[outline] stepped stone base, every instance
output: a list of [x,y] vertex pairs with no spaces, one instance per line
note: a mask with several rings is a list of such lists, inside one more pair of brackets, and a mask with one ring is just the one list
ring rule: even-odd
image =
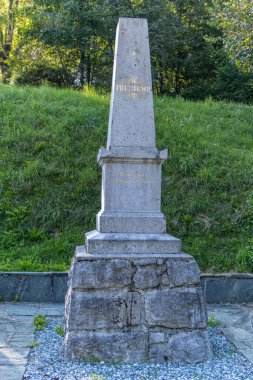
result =
[[66,359],[73,360],[92,360],[96,359],[107,362],[162,362],[167,361],[194,363],[202,362],[211,359],[212,355],[206,328],[207,324],[206,310],[200,285],[199,269],[194,259],[189,255],[183,253],[173,254],[96,254],[87,254],[84,247],[78,247],[69,275],[69,285],[66,298],[65,319],[65,337],[63,347],[63,353]]
[[101,211],[96,215],[96,220],[97,230],[102,233],[118,233],[122,232],[126,233],[151,234],[162,234],[166,232],[166,220],[164,216],[161,212],[128,212],[106,211]]
[[112,233],[99,233],[96,229],[85,234],[85,243],[88,254],[130,254],[128,255],[137,254],[148,254],[148,256],[153,253],[160,254],[175,253],[179,253],[181,249],[181,240],[168,234],[156,234]]

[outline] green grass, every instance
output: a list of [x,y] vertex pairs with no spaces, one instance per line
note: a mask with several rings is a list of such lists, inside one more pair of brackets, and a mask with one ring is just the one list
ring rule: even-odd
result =
[[[84,232],[95,229],[95,215],[100,210],[101,171],[96,162],[96,156],[99,148],[106,145],[106,141],[109,107],[109,96],[102,96],[92,92],[88,93],[71,90],[59,90],[48,87],[37,88],[0,86],[0,270],[31,271],[67,270],[76,245],[84,244]],[[163,200],[162,209],[167,218],[168,232],[182,238],[184,251],[194,255],[202,270],[215,272],[228,271],[253,272],[253,106],[213,101],[192,102],[164,97],[155,99],[156,130],[158,149],[169,148],[171,157],[164,163],[162,188]]]

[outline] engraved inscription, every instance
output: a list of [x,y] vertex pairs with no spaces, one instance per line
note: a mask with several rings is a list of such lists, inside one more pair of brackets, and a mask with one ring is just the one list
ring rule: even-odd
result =
[[118,174],[122,177],[147,177],[147,174],[143,173],[136,173],[124,172],[125,171],[121,172]]
[[154,182],[150,180],[149,181],[147,174],[143,173],[134,173],[122,171],[122,172],[119,173],[119,176],[124,178],[117,179],[112,181],[113,183],[130,184],[144,184],[146,185],[151,184]]
[[138,56],[136,55],[139,54],[139,50],[134,48],[133,50],[132,48],[131,55],[134,57]]
[[129,83],[131,84],[117,84],[116,87],[116,91],[123,92],[132,92],[136,93],[141,92],[150,92],[151,90],[151,86],[149,85],[141,85],[133,83]]
[[152,182],[154,181],[143,179],[117,179],[119,180],[115,180],[111,181],[114,183],[127,184],[144,184],[146,185],[154,183]]
[[128,51],[129,55],[133,57],[137,57],[140,53],[140,51],[136,46],[132,45],[128,48]]

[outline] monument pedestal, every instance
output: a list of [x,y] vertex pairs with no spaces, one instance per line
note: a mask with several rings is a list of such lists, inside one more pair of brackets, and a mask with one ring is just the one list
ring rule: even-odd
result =
[[69,287],[66,299],[66,308],[65,312],[66,330],[64,346],[64,355],[66,359],[91,361],[95,359],[107,362],[163,362],[167,360],[178,362],[196,363],[209,360],[212,356],[206,329],[207,325],[205,306],[200,285],[199,270],[195,261],[190,255],[182,253],[146,254],[87,254],[84,246],[78,247],[74,257],[69,277]]
[[160,209],[161,203],[161,167],[167,156],[167,149],[159,151],[155,148],[130,146],[120,147],[113,147],[108,150],[100,148],[97,159],[98,163],[102,168],[102,200],[101,210],[97,215],[96,222],[98,231],[102,233],[118,233],[141,234],[164,234],[166,231],[166,220]]

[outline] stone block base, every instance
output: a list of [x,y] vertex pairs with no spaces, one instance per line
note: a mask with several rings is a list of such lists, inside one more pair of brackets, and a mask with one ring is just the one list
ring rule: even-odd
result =
[[211,359],[212,353],[206,329],[207,325],[206,311],[202,293],[200,286],[199,269],[194,259],[190,256],[185,254],[139,255],[94,255],[88,255],[82,247],[74,257],[69,276],[69,286],[66,298],[65,319],[65,336],[63,348],[63,353],[66,359],[91,361],[95,359],[107,362],[142,362],[146,361],[159,362],[169,361],[194,363],[202,362]]

